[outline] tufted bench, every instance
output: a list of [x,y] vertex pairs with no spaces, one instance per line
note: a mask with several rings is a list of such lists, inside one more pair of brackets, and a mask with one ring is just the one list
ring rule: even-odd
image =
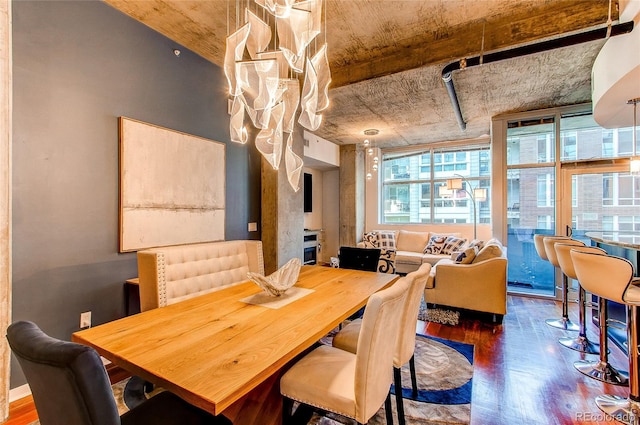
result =
[[151,249],[137,252],[140,295],[140,306],[142,311],[161,307],[238,284],[247,280],[247,271],[264,274],[264,265],[261,241],[245,240],[239,240],[171,246]]

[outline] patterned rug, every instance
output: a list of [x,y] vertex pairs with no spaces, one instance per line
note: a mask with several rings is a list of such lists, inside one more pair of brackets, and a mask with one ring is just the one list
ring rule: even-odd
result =
[[[419,393],[414,400],[411,394],[411,381],[408,364],[402,368],[402,380],[406,423],[410,425],[443,424],[470,424],[471,395],[473,368],[473,345],[455,342],[417,334],[416,341],[415,359]],[[323,417],[314,414],[309,424],[318,425],[336,425],[341,424],[354,425],[355,421],[334,415]],[[369,420],[369,425],[386,425],[384,406],[374,417]],[[397,422],[395,396],[392,396],[394,423]]]
[[[412,399],[410,378],[408,364],[402,368],[402,377],[406,423],[410,425],[417,424],[423,425],[462,424],[469,424],[470,420],[472,378],[473,372],[473,345],[455,342],[421,335],[416,335],[415,359],[419,392],[416,398]],[[135,377],[118,382],[112,386],[120,415],[146,398],[143,387],[144,383],[140,378]],[[337,416],[322,417],[314,414],[309,424],[318,425],[337,425],[342,424],[355,425],[355,421]],[[369,421],[369,425],[382,425],[387,424],[384,407]],[[392,396],[394,421],[397,421],[395,397]],[[29,425],[39,425],[38,420]],[[391,391],[395,393],[393,386]],[[149,395],[155,395],[155,391]]]
[[418,320],[426,321],[448,325],[455,326],[459,323],[460,313],[459,311],[436,308],[428,308],[427,304],[423,301],[422,301],[418,315]]

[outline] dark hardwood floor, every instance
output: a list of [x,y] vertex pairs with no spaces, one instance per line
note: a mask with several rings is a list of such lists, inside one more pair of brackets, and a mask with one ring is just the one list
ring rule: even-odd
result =
[[[454,327],[432,323],[418,323],[418,332],[475,345],[471,417],[471,423],[475,425],[508,425],[519,424],[534,425],[597,424],[614,423],[613,419],[604,417],[594,403],[594,397],[602,393],[608,393],[627,397],[627,388],[605,384],[585,376],[575,370],[573,363],[580,359],[598,359],[593,355],[585,355],[562,346],[557,342],[558,338],[576,333],[553,328],[545,324],[545,319],[561,317],[561,304],[552,301],[514,296],[509,296],[508,301],[508,313],[504,318],[503,325],[493,326],[486,322],[462,318],[461,325]],[[617,369],[628,370],[628,359],[614,344],[610,343],[610,361]],[[597,342],[598,329],[591,323],[587,335],[593,341]],[[571,304],[569,317],[577,323],[577,304]]]
[[[418,322],[417,331],[421,333],[475,345],[471,421],[475,425],[519,425],[612,424],[613,420],[604,417],[596,407],[593,399],[597,394],[608,393],[626,397],[628,388],[613,386],[585,377],[574,369],[573,362],[586,356],[561,346],[556,339],[571,333],[549,327],[545,323],[545,319],[559,317],[561,313],[561,304],[546,300],[510,296],[508,310],[502,325],[495,325],[463,314],[460,325],[455,327],[430,323]],[[5,425],[27,425],[37,418],[31,397],[10,404],[10,417]],[[610,362],[616,367],[627,370],[627,358],[614,344],[610,344]],[[590,324],[588,336],[597,342],[597,328]],[[577,321],[577,307],[574,303],[571,307],[571,319]],[[113,381],[119,380],[122,376],[113,376]],[[585,358],[594,359],[598,357],[591,355]]]

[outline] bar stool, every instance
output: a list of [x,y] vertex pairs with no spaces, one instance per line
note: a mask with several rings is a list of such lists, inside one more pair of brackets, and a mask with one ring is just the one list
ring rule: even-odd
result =
[[[627,311],[627,339],[629,366],[629,395],[627,399],[613,395],[601,395],[596,397],[596,405],[606,414],[623,423],[636,425],[640,423],[640,389],[638,376],[639,358],[638,336],[637,332],[638,308],[640,304],[640,279],[634,277],[634,267],[628,260],[617,257],[584,252],[575,248],[571,250],[571,255],[579,282],[584,286],[585,290],[605,299],[626,305]],[[603,352],[605,347],[601,347]]]
[[[568,312],[568,280],[564,272],[562,275],[562,287],[558,288],[562,290],[562,317],[559,319],[551,319],[545,320],[547,324],[553,327],[571,331],[579,331],[580,327],[569,319]],[[560,268],[554,246],[557,243],[563,243],[572,240],[570,237],[564,236],[545,236],[543,239],[546,255],[549,262],[556,268]]]
[[[628,385],[628,375],[626,371],[620,371],[615,368],[609,363],[608,358],[609,349],[608,348],[608,306],[607,299],[603,297],[599,297],[598,302],[598,320],[600,332],[599,343],[600,341],[600,355],[598,361],[591,361],[581,360],[573,363],[577,370],[586,375],[595,379],[608,383],[616,385]],[[588,253],[595,255],[607,255],[605,250],[595,247],[572,247],[577,251]],[[570,249],[570,254],[573,262],[573,257]],[[574,273],[577,275],[574,263]],[[582,283],[580,283],[581,288],[584,290]]]
[[[600,351],[598,345],[588,340],[586,333],[586,292],[583,287],[579,284],[578,306],[579,304],[579,334],[576,338],[570,337],[559,338],[559,343],[564,346],[571,349],[588,354],[599,354]],[[581,241],[572,239],[570,240],[555,244],[555,249],[560,267],[563,273],[567,278],[577,280],[577,278],[570,253],[571,248],[579,248],[583,252],[594,252],[606,256],[606,252],[600,248],[594,247],[588,247]],[[605,325],[600,331],[601,338],[604,337],[606,346],[607,328]]]
[[543,241],[544,237],[549,237],[549,235],[539,234],[534,234],[534,246],[536,250],[537,253],[542,260],[547,261],[548,261],[548,256],[547,258],[546,252]]

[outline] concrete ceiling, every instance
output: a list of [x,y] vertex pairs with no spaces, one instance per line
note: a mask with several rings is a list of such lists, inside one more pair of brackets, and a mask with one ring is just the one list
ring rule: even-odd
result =
[[[360,143],[364,138],[363,131],[372,127],[381,130],[375,141],[381,146],[402,146],[452,140],[479,138],[490,133],[491,117],[499,114],[587,102],[591,100],[590,74],[594,59],[604,43],[602,39],[468,68],[453,72],[453,78],[466,126],[464,132],[459,126],[441,76],[444,65],[461,59],[552,39],[606,25],[610,0],[326,0],[326,37],[333,80],[330,91],[331,106],[325,114],[322,126],[314,134],[339,144]],[[109,4],[218,65],[222,65],[228,28],[236,29],[236,9],[241,10],[248,5],[254,11],[259,9],[252,0],[106,0]],[[615,24],[618,16],[617,1],[613,0],[612,17]]]

